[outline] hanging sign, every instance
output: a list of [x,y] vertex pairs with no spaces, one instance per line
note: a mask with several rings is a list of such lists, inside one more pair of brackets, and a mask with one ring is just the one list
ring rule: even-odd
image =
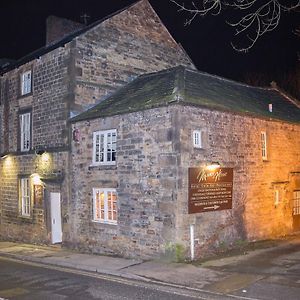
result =
[[233,177],[233,168],[217,168],[213,170],[206,168],[189,168],[188,181],[189,181],[188,210],[188,214],[197,213],[215,211],[223,210],[232,208],[232,199]]

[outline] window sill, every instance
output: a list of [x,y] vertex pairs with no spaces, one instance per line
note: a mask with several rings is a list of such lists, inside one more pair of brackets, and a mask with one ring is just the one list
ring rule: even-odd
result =
[[32,91],[28,93],[21,95],[23,94],[19,94],[18,99],[20,99],[28,97],[33,95],[33,92]]
[[89,164],[88,170],[96,169],[103,170],[111,169],[113,170],[117,169],[117,165],[115,164],[91,164],[90,166]]
[[105,221],[92,220],[92,222],[96,224],[109,225],[117,226],[119,224],[117,222],[113,222]]
[[23,220],[33,221],[32,220],[32,215],[27,216],[23,215],[19,215],[19,218]]

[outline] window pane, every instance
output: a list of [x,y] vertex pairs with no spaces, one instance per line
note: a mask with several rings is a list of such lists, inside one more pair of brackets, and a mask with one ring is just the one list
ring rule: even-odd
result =
[[94,159],[93,161],[97,163],[108,163],[115,162],[116,160],[116,139],[117,135],[115,130],[111,130],[109,131],[105,131],[94,133],[95,138],[94,139],[94,144],[93,148],[94,154]]
[[98,220],[100,219],[100,201],[99,192],[96,192],[95,207],[95,219]]
[[100,162],[103,162],[104,160],[104,134],[101,134],[100,137]]
[[21,210],[21,214],[24,216],[30,216],[30,182],[28,178],[22,178],[20,182],[20,192]]
[[31,130],[30,121],[30,113],[25,113],[27,114],[21,114],[20,117],[20,128],[21,130],[20,135],[21,147],[21,151],[26,151],[30,149],[30,134],[31,136],[30,128]]
[[95,193],[94,206],[95,213],[94,214],[94,220],[99,221],[106,221],[108,222],[113,221],[117,221],[117,196],[115,191],[113,190],[103,189],[105,190],[99,190]]
[[108,150],[107,155],[107,161],[112,161],[112,156],[110,150]]
[[101,207],[100,214],[100,219],[104,220],[105,218],[104,212],[105,200],[105,196],[104,192],[101,192],[100,197],[100,209]]
[[21,77],[21,94],[23,95],[27,94],[31,92],[31,71],[30,71],[23,73]]

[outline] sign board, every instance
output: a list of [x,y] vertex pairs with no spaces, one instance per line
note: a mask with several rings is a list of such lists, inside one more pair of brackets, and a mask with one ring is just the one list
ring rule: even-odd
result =
[[188,181],[189,181],[188,210],[188,214],[223,210],[232,208],[232,199],[233,177],[233,168],[218,168],[214,170],[210,170],[207,168],[189,168]]

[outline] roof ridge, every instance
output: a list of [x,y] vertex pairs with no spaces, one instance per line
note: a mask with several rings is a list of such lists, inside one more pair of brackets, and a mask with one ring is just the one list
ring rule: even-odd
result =
[[233,83],[234,84],[247,87],[252,89],[271,90],[277,90],[271,87],[265,87],[253,86],[249,84],[232,79],[220,76],[220,75],[213,74],[203,71],[195,70],[188,68],[186,68],[187,70],[188,71],[204,75],[217,79],[224,81]]
[[284,97],[289,101],[295,105],[299,108],[300,108],[300,101],[292,96],[288,94],[284,91],[277,87],[278,88],[269,88],[272,90],[278,93]]

